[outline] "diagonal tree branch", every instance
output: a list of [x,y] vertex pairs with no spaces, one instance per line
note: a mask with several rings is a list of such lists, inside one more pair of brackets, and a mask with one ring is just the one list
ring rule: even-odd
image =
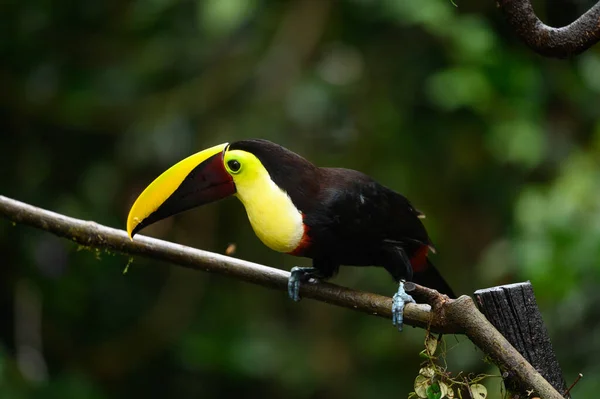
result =
[[530,0],[497,0],[497,4],[504,14],[508,22],[525,44],[538,53],[545,56],[559,58],[565,58],[582,53],[595,44],[600,40],[600,1],[592,7],[575,21],[564,27],[556,28],[546,25],[536,16]]
[[[108,249],[131,255],[138,255],[149,258],[169,262],[187,268],[230,276],[244,281],[279,290],[287,290],[289,272],[234,258],[173,243],[137,234],[134,240],[130,240],[125,231],[107,227],[94,222],[72,218],[23,203],[0,195],[0,215],[14,222],[32,226],[71,240],[83,246]],[[391,319],[391,298],[325,283],[303,285],[301,290],[303,298],[310,298],[369,314]],[[425,327],[430,323],[431,315],[429,305],[410,306],[405,313],[405,324],[421,327]],[[453,333],[459,332],[456,328],[451,329],[432,320],[431,329],[438,332]]]
[[[138,235],[132,242],[124,231],[111,228],[93,222],[76,219],[29,205],[0,195],[0,216],[17,223],[25,224],[71,240],[85,246],[109,249],[131,255],[138,255],[157,260],[165,261],[181,266],[197,270],[222,274],[266,287],[286,291],[289,272],[144,236]],[[434,332],[464,334],[487,355],[492,359],[501,370],[509,370],[526,386],[530,387],[544,399],[564,399],[523,357],[493,326],[477,308],[471,298],[466,296],[451,300],[433,290],[410,283],[406,288],[417,297],[425,299],[429,304],[407,304],[404,317],[405,324],[429,329]],[[315,284],[304,284],[301,289],[302,296],[369,314],[391,319],[391,298],[338,286],[330,283],[319,282]]]

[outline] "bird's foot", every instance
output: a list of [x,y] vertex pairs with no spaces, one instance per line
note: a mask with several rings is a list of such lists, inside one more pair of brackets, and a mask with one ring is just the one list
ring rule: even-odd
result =
[[312,279],[318,279],[319,275],[316,268],[310,267],[296,267],[291,268],[291,273],[290,277],[288,281],[288,294],[291,299],[297,302],[300,301],[300,287],[302,282],[306,282]]
[[397,327],[400,332],[403,328],[403,316],[404,308],[406,303],[416,303],[414,299],[409,295],[406,292],[404,288],[404,282],[400,282],[399,287],[397,293],[393,297],[392,311],[393,319],[393,325]]

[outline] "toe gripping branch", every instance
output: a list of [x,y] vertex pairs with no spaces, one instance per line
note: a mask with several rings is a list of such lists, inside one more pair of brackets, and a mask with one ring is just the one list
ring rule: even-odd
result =
[[297,302],[300,301],[300,289],[301,283],[307,282],[312,279],[317,280],[322,277],[318,270],[312,267],[296,267],[291,268],[291,273],[290,277],[288,281],[288,294],[291,299]]
[[404,308],[407,303],[416,303],[412,296],[408,295],[405,290],[403,281],[400,281],[397,293],[393,297],[392,307],[393,325],[397,327],[400,332],[403,328],[403,318]]
[[[293,267],[288,282],[288,294],[291,299],[297,302],[301,300],[300,293],[300,288],[303,283],[310,282],[311,280],[316,281],[324,277],[318,269],[311,267]],[[402,331],[403,327],[404,306],[408,303],[416,303],[412,296],[406,293],[404,285],[404,281],[400,281],[397,293],[393,297],[392,307],[393,325],[397,327],[399,331]]]

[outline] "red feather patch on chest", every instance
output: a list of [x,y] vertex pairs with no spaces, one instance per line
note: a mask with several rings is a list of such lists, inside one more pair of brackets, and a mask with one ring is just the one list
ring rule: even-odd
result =
[[[303,224],[303,229],[304,229],[302,238],[296,248],[292,251],[288,253],[288,254],[296,256],[302,256],[307,248],[309,247],[311,243],[310,238],[308,234],[309,230],[309,228],[304,222]],[[304,219],[304,214],[302,214],[302,218]]]
[[429,250],[429,245],[424,245],[420,247],[410,259],[410,262],[414,272],[420,272],[425,270],[428,266],[427,261],[427,257]]

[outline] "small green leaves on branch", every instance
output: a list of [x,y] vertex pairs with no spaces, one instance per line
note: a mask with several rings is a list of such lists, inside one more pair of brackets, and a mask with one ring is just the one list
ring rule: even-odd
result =
[[428,331],[425,340],[425,349],[420,352],[420,356],[426,359],[422,364],[414,383],[414,391],[409,395],[409,399],[414,399],[418,398],[427,399],[443,399],[464,398],[485,399],[487,396],[487,389],[480,382],[487,378],[501,378],[498,376],[486,375],[482,374],[471,377],[464,376],[461,371],[455,376],[448,372],[446,366],[438,363],[445,358],[445,351],[441,351],[438,355],[436,355],[440,340]]

